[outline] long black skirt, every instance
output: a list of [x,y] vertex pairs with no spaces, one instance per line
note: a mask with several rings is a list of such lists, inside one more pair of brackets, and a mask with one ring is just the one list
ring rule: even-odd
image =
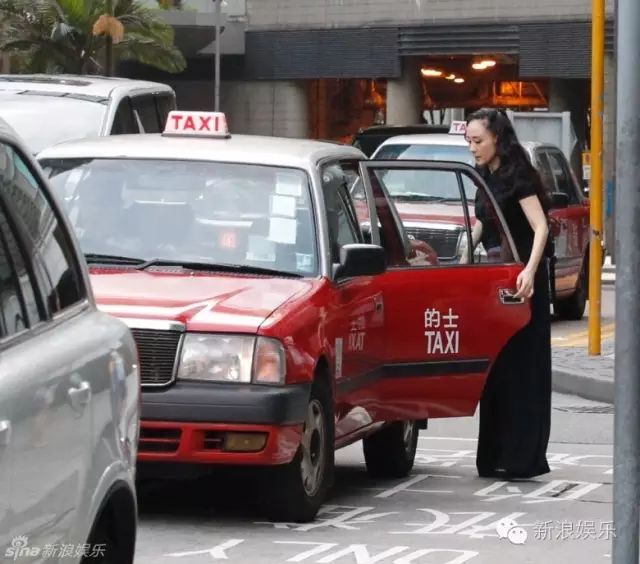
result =
[[529,478],[550,472],[546,456],[550,433],[551,417],[551,330],[548,263],[543,259],[536,274],[534,284],[534,294],[531,300],[531,319],[528,325],[512,338],[497,360],[487,380],[480,404],[480,422],[476,464],[479,475],[484,477]]

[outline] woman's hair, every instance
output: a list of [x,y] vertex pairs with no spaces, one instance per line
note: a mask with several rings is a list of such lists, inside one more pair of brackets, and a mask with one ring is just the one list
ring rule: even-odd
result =
[[477,120],[483,121],[486,128],[496,136],[496,153],[500,160],[500,165],[497,171],[497,175],[509,192],[503,196],[511,194],[517,187],[523,184],[533,185],[541,203],[543,209],[546,215],[550,207],[550,198],[545,189],[539,174],[532,164],[527,153],[518,140],[514,127],[504,111],[491,108],[482,108],[469,115],[467,119],[467,124]]

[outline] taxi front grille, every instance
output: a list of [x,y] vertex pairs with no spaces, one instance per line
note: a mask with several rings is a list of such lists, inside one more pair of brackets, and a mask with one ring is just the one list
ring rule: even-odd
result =
[[439,259],[452,259],[456,258],[460,230],[445,230],[430,228],[412,227],[405,228],[407,234],[430,245],[437,254]]
[[161,386],[173,382],[175,365],[182,333],[177,331],[131,328],[132,333],[137,345],[140,365],[141,381],[142,386]]
[[178,450],[181,438],[181,430],[178,428],[150,428],[143,425],[140,430],[139,444],[138,448],[140,453],[173,453]]

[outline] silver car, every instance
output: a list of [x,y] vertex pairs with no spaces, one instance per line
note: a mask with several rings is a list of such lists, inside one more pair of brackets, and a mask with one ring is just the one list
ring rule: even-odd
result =
[[128,328],[120,321],[97,310],[84,263],[72,231],[52,196],[37,164],[7,124],[0,119],[0,562],[94,562],[124,564],[133,562],[136,535],[137,509],[134,485],[139,425],[139,371],[136,347]]
[[33,154],[58,143],[79,138],[121,134],[162,132],[169,111],[176,108],[175,93],[171,87],[165,84],[140,80],[95,76],[57,75],[6,75],[0,75],[0,115],[23,139]]

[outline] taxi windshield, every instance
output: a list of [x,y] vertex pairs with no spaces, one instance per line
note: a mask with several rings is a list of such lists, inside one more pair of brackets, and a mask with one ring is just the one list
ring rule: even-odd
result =
[[110,258],[121,264],[136,264],[125,259],[190,264],[237,265],[239,269],[250,267],[304,276],[317,274],[317,252],[308,176],[303,170],[258,165],[172,160],[96,159],[50,159],[40,161],[59,200],[64,207],[86,256]]
[[[455,175],[448,174],[444,175],[437,171],[416,171],[408,175],[406,171],[389,171],[385,173],[385,183],[391,197],[397,200],[432,201],[439,200],[445,202],[461,202],[461,194]],[[474,166],[474,157],[466,145],[428,144],[406,144],[391,144],[383,146],[375,156],[375,160],[423,160],[461,162]],[[476,186],[466,175],[462,175],[462,180],[465,191],[465,196],[468,201],[473,201],[475,197]]]

